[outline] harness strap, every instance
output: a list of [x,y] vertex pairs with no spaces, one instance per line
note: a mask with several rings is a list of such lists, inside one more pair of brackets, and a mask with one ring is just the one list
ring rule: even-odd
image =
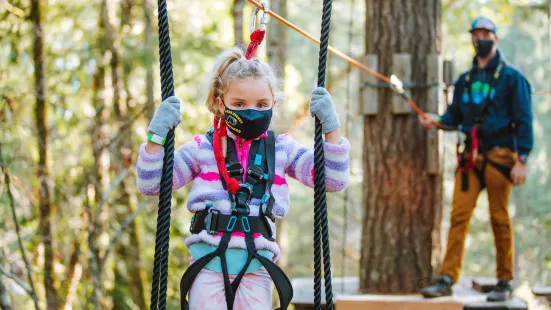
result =
[[[483,156],[484,158],[481,169],[478,169],[476,166],[472,168],[473,171],[477,177],[480,183],[481,189],[483,189],[486,187],[485,176],[485,172],[487,165],[490,165],[500,172],[502,175],[512,182],[511,176],[510,175],[512,168],[498,163],[488,158],[487,153],[484,153]],[[468,180],[468,172],[462,172],[462,191],[467,191],[469,183]]]
[[207,211],[209,210],[203,210],[198,212],[194,215],[190,229],[190,233],[198,233],[204,230],[211,234],[221,232],[234,233],[232,232],[251,233],[259,233],[266,237],[272,237],[271,230],[269,225],[259,217],[235,214],[233,215],[227,215]]
[[268,167],[269,173],[268,175],[267,188],[269,196],[267,201],[265,210],[262,210],[265,216],[269,217],[273,221],[275,221],[275,217],[273,213],[273,207],[275,202],[275,198],[274,198],[272,193],[271,188],[274,182],[275,174],[275,135],[273,131],[268,131],[268,137],[264,145],[265,147],[265,153],[267,157]]
[[[503,69],[507,65],[501,60],[493,74],[493,78],[490,82],[489,86],[488,93],[483,103],[482,113],[479,118],[475,116],[474,125],[466,142],[471,144],[461,152],[459,151],[460,145],[460,141],[458,138],[456,149],[457,163],[458,169],[462,174],[462,190],[464,191],[468,190],[468,172],[475,167],[475,159],[478,154],[480,130],[485,118],[489,112],[489,107],[493,97],[492,94],[494,93]],[[465,83],[464,92],[468,94],[472,111],[473,104],[472,99],[473,98],[471,86],[472,82],[471,76],[472,70],[465,76]],[[496,134],[504,135],[501,130],[490,137],[486,137],[486,139],[495,138]],[[483,186],[484,186],[484,179],[483,177],[484,169],[482,169],[482,177],[478,176]],[[469,158],[467,160],[463,157],[468,150],[469,154]],[[510,125],[506,129],[508,134],[510,132]],[[484,165],[487,163],[484,160]]]
[[[180,285],[180,290],[181,310],[189,310],[189,305],[187,299],[187,295],[192,285],[200,271],[213,259],[218,256],[225,262],[225,254],[231,235],[229,234],[224,234],[221,239],[219,246],[216,250],[211,253],[204,256],[196,261],[188,267],[181,280]],[[226,274],[227,272],[227,267],[223,262],[222,268],[226,267]]]
[[261,264],[266,270],[272,279],[278,293],[280,302],[280,310],[286,310],[290,304],[293,296],[293,289],[290,281],[281,268],[270,260],[258,254],[254,242],[252,234],[245,234],[245,240],[248,252],[248,256],[246,264],[236,277],[233,282],[230,282],[225,254],[231,235],[225,232],[217,249],[211,253],[204,256],[196,261],[188,267],[181,280],[180,285],[181,310],[189,310],[189,304],[187,300],[187,295],[194,281],[201,270],[213,259],[218,256],[221,260],[226,300],[228,309],[232,309],[235,301],[235,294],[253,258],[258,259]]

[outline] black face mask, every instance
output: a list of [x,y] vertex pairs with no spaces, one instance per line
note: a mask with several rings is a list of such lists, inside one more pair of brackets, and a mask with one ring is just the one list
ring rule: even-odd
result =
[[475,41],[474,45],[476,52],[477,57],[486,58],[490,53],[494,45],[494,41],[490,39],[486,40],[486,39],[482,40],[479,40]]
[[226,107],[224,111],[226,124],[232,133],[246,140],[254,139],[264,133],[269,127],[272,116],[272,109],[259,111],[261,110],[248,109],[246,110],[232,110]]

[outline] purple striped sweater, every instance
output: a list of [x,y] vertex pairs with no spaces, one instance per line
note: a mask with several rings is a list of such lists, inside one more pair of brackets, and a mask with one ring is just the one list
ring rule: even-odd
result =
[[[222,186],[211,143],[205,136],[201,134],[175,151],[174,159],[173,190],[176,190],[193,181],[193,186],[188,196],[187,207],[189,211],[196,212],[204,209],[207,203],[212,203],[214,208],[218,210],[223,214],[231,214],[229,196]],[[285,179],[285,174],[312,188],[314,183],[313,177],[314,155],[313,151],[300,144],[287,134],[281,134],[276,137],[275,176],[272,191],[275,201],[273,212],[278,217],[284,217],[288,210],[290,202],[288,185]],[[349,142],[344,137],[340,144],[324,143],[326,176],[327,192],[341,191],[347,186],[349,179]],[[145,195],[158,195],[161,178],[164,150],[154,155],[148,154],[145,150],[145,142],[140,148],[137,166],[137,186],[140,192]],[[212,235],[203,230],[201,233],[192,235],[186,239],[185,244],[189,247],[192,243],[203,242],[217,246],[220,240],[220,235]],[[277,260],[280,251],[277,244],[261,236],[254,239],[257,249],[267,249],[274,253],[273,261]],[[244,238],[233,236],[229,244],[229,248],[237,248],[246,249]],[[252,199],[250,205],[250,216],[259,216],[260,199]],[[228,132],[228,137],[235,138],[232,133]],[[275,224],[271,229],[275,232]]]

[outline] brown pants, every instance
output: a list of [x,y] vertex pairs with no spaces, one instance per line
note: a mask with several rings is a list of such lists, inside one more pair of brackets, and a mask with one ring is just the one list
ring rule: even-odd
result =
[[[498,280],[506,280],[513,279],[513,235],[512,226],[508,210],[508,205],[512,184],[510,180],[490,164],[486,164],[484,175],[484,180],[486,187],[489,201],[490,217],[496,249],[497,276]],[[467,191],[462,191],[461,172],[456,172],[451,218],[451,226],[449,231],[446,254],[441,273],[450,277],[455,284],[458,280],[461,269],[464,250],[465,239],[468,232],[470,220],[476,205],[476,201],[482,189],[479,178],[472,169],[468,174],[469,186]],[[512,167],[516,160],[516,154],[509,149],[501,148],[488,151],[488,159],[505,166]],[[481,170],[484,160],[480,155],[476,161],[476,167]]]

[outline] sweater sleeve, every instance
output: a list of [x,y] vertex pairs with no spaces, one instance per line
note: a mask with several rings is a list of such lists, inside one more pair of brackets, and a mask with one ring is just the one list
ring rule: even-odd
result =
[[[158,195],[160,190],[160,184],[163,165],[164,149],[153,156],[145,151],[145,142],[140,147],[137,165],[137,187],[140,192],[145,195]],[[185,144],[174,152],[173,179],[173,191],[177,190],[192,181],[200,171],[199,164],[194,155],[198,149],[198,143],[196,142],[199,137],[195,137],[195,139]]]
[[517,146],[519,155],[527,155],[531,152],[533,145],[532,107],[531,96],[531,87],[527,80],[519,73],[518,73],[512,87],[511,97],[513,110],[512,116],[516,126],[516,132]]
[[[324,142],[325,162],[326,190],[329,192],[343,191],[349,183],[349,155],[350,145],[348,140],[343,138],[340,144],[335,144]],[[314,187],[314,151],[302,145],[288,135],[280,135],[283,136],[280,140],[284,145],[287,154],[286,173],[300,182],[310,187]]]

